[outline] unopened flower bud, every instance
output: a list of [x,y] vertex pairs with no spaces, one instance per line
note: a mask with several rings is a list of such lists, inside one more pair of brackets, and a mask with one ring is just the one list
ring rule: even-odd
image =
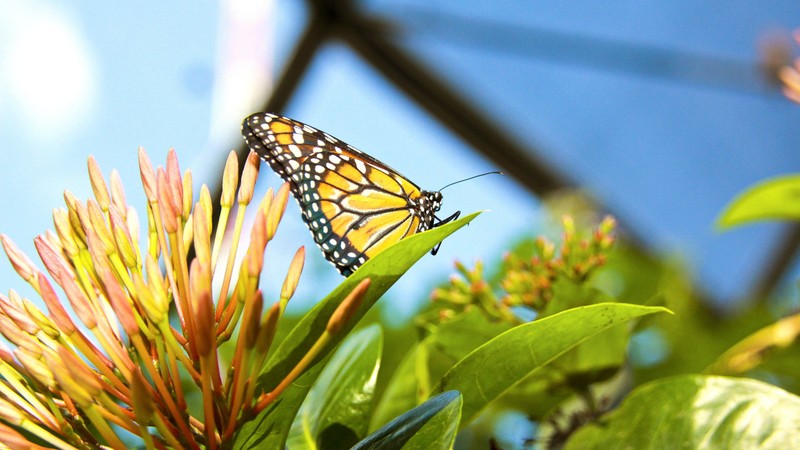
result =
[[128,208],[126,201],[123,185],[119,172],[115,169],[112,169],[110,176],[110,183],[111,201],[116,207],[124,219]]
[[183,200],[184,196],[183,187],[183,181],[178,163],[177,155],[173,148],[170,148],[167,155],[166,174],[169,187],[172,193],[173,206],[175,210],[176,214],[180,216],[183,210]]
[[296,252],[290,265],[281,289],[280,298],[288,300],[293,296],[298,284],[304,266],[305,248],[301,246]]
[[290,192],[290,187],[289,183],[284,183],[279,190],[275,197],[275,200],[271,203],[269,212],[267,218],[267,240],[272,240],[276,232],[281,219],[284,213]]
[[358,309],[365,294],[370,284],[370,279],[366,278],[360,282],[346,298],[338,306],[330,318],[325,329],[331,334],[335,334],[339,332],[352,317]]
[[248,155],[242,175],[241,183],[238,196],[238,203],[242,205],[248,205],[252,199],[259,170],[260,160],[257,154],[251,151]]
[[210,235],[206,212],[202,203],[197,203],[192,214],[192,220],[194,239],[194,247],[198,259],[205,264],[209,264],[211,260]]
[[238,159],[235,151],[231,151],[228,156],[223,174],[222,188],[222,192],[220,200],[220,205],[223,207],[229,208],[233,206],[238,182],[239,169],[238,168]]
[[171,234],[178,232],[178,211],[175,206],[175,200],[173,197],[174,191],[170,188],[166,173],[163,169],[159,169],[157,176],[158,198],[158,205],[166,231]]
[[33,264],[27,256],[23,253],[19,249],[8,236],[4,234],[0,234],[0,241],[15,271],[25,280],[29,282],[33,279],[35,271]]
[[131,240],[131,235],[128,229],[127,223],[123,220],[122,216],[118,211],[116,205],[112,205],[109,209],[109,216],[112,227],[112,231],[117,251],[126,267],[133,268],[138,266],[138,262],[136,257],[136,253]]
[[142,146],[139,150],[138,156],[141,178],[146,197],[150,203],[154,203],[158,201],[158,192],[156,175],[149,157]]
[[97,202],[102,210],[103,212],[107,211],[110,204],[110,199],[108,189],[102,174],[102,172],[94,156],[90,156],[88,159],[88,169],[91,186]]
[[13,351],[16,358],[32,377],[45,386],[51,388],[55,386],[55,381],[53,373],[50,369],[44,362],[40,360],[38,355],[33,355],[18,348]]

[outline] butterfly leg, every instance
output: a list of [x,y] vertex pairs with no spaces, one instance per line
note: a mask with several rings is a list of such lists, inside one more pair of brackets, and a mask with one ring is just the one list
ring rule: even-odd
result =
[[438,217],[433,217],[437,220],[436,221],[433,226],[433,228],[443,225],[457,219],[460,215],[460,211],[456,211],[455,213],[448,217],[444,219],[438,219]]
[[[460,214],[460,211],[456,211],[455,213],[450,216],[446,218],[441,220],[434,216],[436,222],[433,226],[433,228],[443,225],[458,218]],[[436,255],[441,245],[440,241],[431,251],[431,255]]]

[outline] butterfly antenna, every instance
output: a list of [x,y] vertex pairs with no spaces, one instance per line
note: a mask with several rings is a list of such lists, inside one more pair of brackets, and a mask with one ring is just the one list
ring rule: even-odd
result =
[[495,174],[503,175],[503,173],[499,171],[490,171],[492,172],[488,172],[480,174],[450,183],[439,189],[440,192],[446,188],[456,184],[477,178],[488,175]]

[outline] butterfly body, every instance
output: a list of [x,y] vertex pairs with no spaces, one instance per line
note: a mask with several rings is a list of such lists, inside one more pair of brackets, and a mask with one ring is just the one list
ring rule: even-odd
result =
[[408,236],[433,228],[457,217],[458,213],[439,221],[435,214],[441,208],[442,196],[439,191],[425,191],[388,166],[327,133],[298,121],[267,113],[256,113],[244,120],[242,132],[249,148],[259,154],[280,177],[290,184],[292,193],[300,206],[303,219],[324,255],[343,275],[348,276],[370,258],[392,244]]

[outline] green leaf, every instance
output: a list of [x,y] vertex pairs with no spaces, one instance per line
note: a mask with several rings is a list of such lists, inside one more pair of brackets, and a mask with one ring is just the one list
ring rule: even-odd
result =
[[370,450],[374,449],[387,450],[403,449],[408,450],[418,449],[422,450],[451,449],[453,445],[459,422],[462,403],[461,395],[456,391],[448,391],[430,399],[424,403],[396,418],[356,445],[352,450]]
[[427,398],[436,384],[455,364],[477,348],[504,332],[512,328],[512,324],[504,321],[492,320],[483,312],[476,307],[444,322],[420,344],[422,348],[418,362],[425,367],[418,367],[417,373],[420,378],[420,401]]
[[346,339],[325,367],[306,398],[292,426],[288,441],[288,447],[294,449],[348,449],[366,435],[370,416],[371,407],[382,351],[382,332],[379,324],[374,324],[353,334]]
[[635,389],[617,409],[602,418],[599,423],[583,426],[567,440],[566,449],[617,448],[658,449],[675,448],[744,449],[767,448],[781,449],[800,448],[800,398],[773,386],[756,380],[694,375],[684,375],[652,382]]
[[338,286],[301,319],[270,356],[258,381],[260,389],[267,393],[275,388],[280,382],[304,356],[323,332],[328,320],[342,300],[364,279],[371,278],[371,283],[359,308],[351,319],[331,341],[310,366],[277,400],[254,419],[242,425],[235,436],[234,448],[283,448],[290,426],[308,391],[320,372],[333,348],[340,342],[371,307],[412,265],[445,238],[474,219],[481,212],[476,212],[463,218],[402,240],[369,260],[358,270]]
[[491,321],[480,309],[474,308],[440,324],[433,332],[409,351],[393,374],[373,414],[370,429],[375,429],[399,414],[413,407],[427,399],[435,383],[457,362],[476,348],[503,332],[511,328],[511,324],[501,321]]
[[749,188],[741,194],[728,205],[718,220],[717,226],[722,229],[727,229],[739,225],[755,221],[770,220],[800,220],[800,175],[790,175],[770,179],[757,184]]
[[431,336],[430,344],[438,349],[439,356],[445,359],[453,360],[450,366],[480,346],[502,333],[507,331],[514,326],[508,322],[491,319],[478,308],[473,308],[442,323]]
[[[560,357],[553,365],[568,381],[571,386],[584,386],[603,381],[614,375],[625,362],[630,331],[627,327],[617,326],[593,336]],[[548,305],[545,317],[557,312],[563,311],[571,308],[616,301],[612,297],[584,282],[578,282],[574,280],[560,280],[554,286],[554,296]],[[547,386],[548,391],[553,386]]]
[[498,336],[469,354],[447,372],[433,391],[459,390],[464,398],[462,427],[474,419],[483,408],[535,371],[551,362],[559,356],[587,339],[623,322],[642,316],[659,312],[670,312],[664,307],[649,307],[620,303],[603,303],[568,310],[539,320],[516,327]]

